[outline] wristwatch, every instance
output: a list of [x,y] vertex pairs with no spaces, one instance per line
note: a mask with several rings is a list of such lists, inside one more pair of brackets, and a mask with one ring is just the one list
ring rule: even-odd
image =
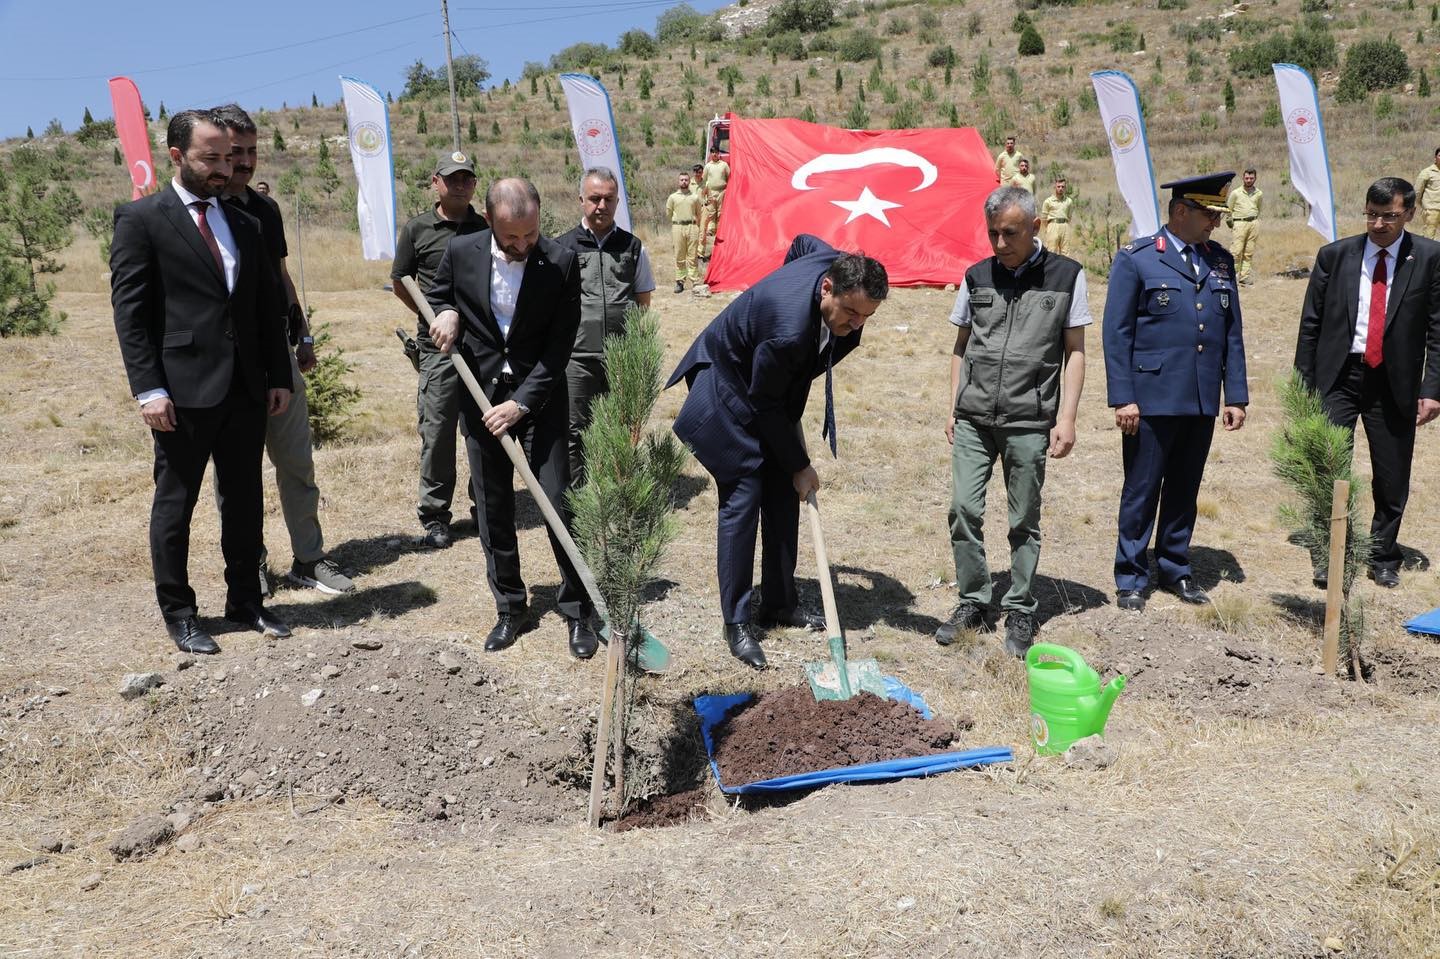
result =
[[300,345],[304,345],[313,346],[315,341],[313,336],[306,335],[299,338]]
[[528,415],[532,412],[529,407],[521,403],[517,402],[516,405],[518,409],[522,416]]

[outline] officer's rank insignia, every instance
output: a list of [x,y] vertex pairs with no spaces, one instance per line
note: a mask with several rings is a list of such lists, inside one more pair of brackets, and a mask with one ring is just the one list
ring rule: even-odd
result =
[[1127,251],[1134,251],[1135,247],[1133,243],[1127,243],[1123,248]]
[[1158,305],[1163,308],[1168,306],[1170,302],[1170,294],[1166,291],[1161,291],[1156,297]]
[[1220,293],[1219,298],[1222,309],[1228,309],[1230,304],[1230,298],[1228,293]]

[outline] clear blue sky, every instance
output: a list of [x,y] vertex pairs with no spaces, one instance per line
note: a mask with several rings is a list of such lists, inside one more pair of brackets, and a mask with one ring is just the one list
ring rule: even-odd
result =
[[[312,91],[325,103],[340,100],[339,74],[353,75],[397,96],[404,86],[404,70],[418,58],[433,68],[445,63],[440,0],[263,0],[169,4],[58,0],[0,0],[0,138],[23,136],[28,125],[39,135],[54,117],[70,132],[79,126],[87,106],[98,121],[112,116],[107,80],[116,74],[133,78],[153,114],[163,100],[169,111],[233,101],[251,109],[310,104]],[[579,41],[615,44],[621,33],[637,26],[653,33],[657,16],[678,0],[449,0],[454,55],[476,54],[488,62],[496,83],[519,76],[525,61],[548,62],[550,54]],[[707,13],[726,5],[724,0],[688,0],[692,8]]]

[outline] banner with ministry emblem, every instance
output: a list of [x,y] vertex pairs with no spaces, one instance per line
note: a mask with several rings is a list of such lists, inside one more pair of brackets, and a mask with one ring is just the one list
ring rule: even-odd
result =
[[349,147],[357,182],[357,214],[364,258],[369,260],[394,258],[396,234],[394,181],[388,113],[384,97],[373,87],[352,77],[340,76],[349,132]]
[[736,119],[730,126],[730,178],[706,281],[713,290],[744,290],[780,265],[794,235],[809,233],[840,249],[863,252],[883,262],[893,286],[939,285],[961,281],[968,266],[990,255],[982,204],[995,185],[993,160],[978,132],[972,128],[877,130],[847,130],[790,119]]
[[1119,190],[1132,215],[1131,239],[1156,234],[1161,225],[1156,186],[1138,91],[1130,77],[1122,71],[1100,71],[1091,74],[1099,111],[1111,150]]
[[597,166],[609,168],[616,176],[619,194],[615,222],[625,230],[631,230],[631,222],[613,113],[607,91],[598,79],[590,75],[568,73],[560,75],[559,80],[566,96],[572,129],[582,170]]
[[1315,230],[1329,243],[1337,239],[1333,188],[1324,133],[1315,86],[1311,77],[1304,69],[1294,64],[1277,63],[1272,65],[1278,87],[1280,109],[1287,137],[1291,166],[1291,183],[1309,205],[1308,225]]

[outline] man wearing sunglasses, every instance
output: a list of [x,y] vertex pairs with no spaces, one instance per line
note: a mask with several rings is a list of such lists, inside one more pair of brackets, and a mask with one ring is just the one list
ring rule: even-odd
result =
[[[1321,247],[1312,270],[1300,320],[1295,366],[1307,384],[1320,392],[1328,418],[1353,432],[1357,419],[1363,422],[1370,450],[1373,500],[1371,578],[1384,588],[1398,587],[1401,558],[1398,533],[1409,492],[1410,470],[1417,428],[1435,419],[1440,410],[1440,244],[1407,231],[1416,207],[1416,190],[1408,181],[1387,176],[1370,185],[1365,198],[1364,232]],[[1322,588],[1328,585],[1327,571],[1317,561],[1313,580]]]
[[1217,415],[1228,432],[1243,427],[1248,396],[1239,302],[1231,254],[1208,238],[1226,211],[1226,196],[1233,171],[1177,180],[1160,186],[1172,190],[1166,225],[1155,235],[1136,239],[1117,253],[1110,277],[1102,327],[1109,402],[1122,435],[1124,479],[1119,508],[1117,545],[1114,568],[1119,608],[1142,611],[1150,578],[1147,550],[1153,532],[1160,586],[1190,604],[1208,604],[1209,596],[1193,582],[1188,552],[1197,512],[1196,502]]

